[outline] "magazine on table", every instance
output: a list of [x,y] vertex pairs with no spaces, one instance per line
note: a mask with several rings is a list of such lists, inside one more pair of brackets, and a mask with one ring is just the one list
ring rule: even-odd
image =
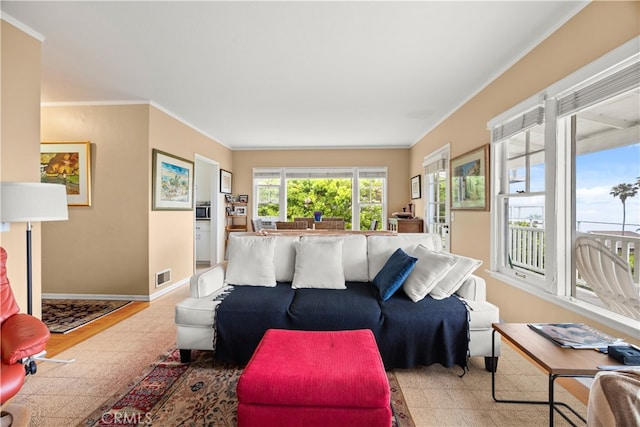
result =
[[530,323],[528,326],[550,340],[563,347],[578,349],[583,349],[606,348],[610,345],[622,344],[623,339],[616,338],[596,329],[582,323]]

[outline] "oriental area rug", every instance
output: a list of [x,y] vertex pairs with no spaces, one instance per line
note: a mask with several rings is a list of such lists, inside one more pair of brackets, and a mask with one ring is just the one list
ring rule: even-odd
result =
[[68,333],[97,319],[113,312],[131,303],[131,301],[113,300],[83,300],[61,299],[42,299],[42,320],[47,326],[51,333]]
[[[173,348],[166,352],[143,373],[104,403],[80,425],[87,426],[116,426],[129,425],[182,426],[199,425],[197,426],[233,427],[237,425],[237,407],[236,386],[243,370],[235,366],[213,363],[213,352],[193,351],[193,361],[188,364],[180,364],[179,351]],[[393,427],[413,427],[414,424],[394,373],[388,372],[394,416]]]

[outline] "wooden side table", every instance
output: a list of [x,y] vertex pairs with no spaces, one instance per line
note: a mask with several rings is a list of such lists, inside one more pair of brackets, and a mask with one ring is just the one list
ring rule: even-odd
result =
[[398,233],[420,233],[424,232],[423,220],[415,218],[411,219],[389,218],[388,221],[388,225],[387,229],[391,231],[395,231]]
[[[534,331],[526,323],[493,323],[492,348],[494,348],[496,332],[528,356],[548,373],[548,401],[511,400],[497,399],[495,391],[495,369],[492,373],[492,398],[499,403],[541,404],[549,405],[549,425],[554,426],[554,412],[558,412],[564,419],[572,425],[576,425],[564,412],[559,410],[558,405],[566,408],[582,421],[586,423],[585,419],[566,403],[554,401],[554,388],[555,380],[560,377],[587,378],[593,377],[599,371],[597,367],[601,365],[615,365],[624,366],[606,355],[589,349],[574,349],[561,347]],[[495,359],[495,353],[491,354]]]

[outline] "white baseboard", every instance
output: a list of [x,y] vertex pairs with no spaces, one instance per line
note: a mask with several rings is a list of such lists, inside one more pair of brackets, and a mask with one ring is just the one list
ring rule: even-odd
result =
[[137,301],[148,302],[152,301],[171,292],[176,289],[189,282],[189,278],[185,278],[173,284],[161,287],[158,291],[150,295],[134,295],[112,294],[86,294],[64,293],[42,293],[42,299],[74,299],[115,300]]

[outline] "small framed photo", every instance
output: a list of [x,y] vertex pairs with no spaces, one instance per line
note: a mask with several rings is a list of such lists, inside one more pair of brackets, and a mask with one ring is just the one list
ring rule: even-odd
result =
[[221,168],[220,173],[220,193],[230,194],[232,190],[232,173]]
[[244,206],[236,206],[235,209],[235,215],[238,216],[246,216],[247,214],[246,209],[248,209]]
[[193,209],[193,180],[194,162],[190,161],[153,148],[152,179],[152,210],[189,210]]
[[68,206],[91,206],[91,170],[90,141],[80,142],[42,142],[40,146],[40,168],[41,182],[66,185],[67,202]]
[[239,195],[238,198],[238,202],[243,203],[248,203],[248,195]]
[[227,206],[225,209],[226,211],[226,215],[228,216],[232,216],[233,214],[233,209],[232,211],[231,207]]
[[411,199],[420,199],[421,197],[421,186],[420,175],[418,175],[411,178]]
[[488,191],[489,187],[489,176],[488,172],[489,162],[489,145],[487,144],[455,158],[451,159],[450,172],[451,170],[451,209],[466,210],[478,210],[489,211]]
[[228,204],[229,203],[233,202],[233,196],[230,194],[225,194],[225,200]]

